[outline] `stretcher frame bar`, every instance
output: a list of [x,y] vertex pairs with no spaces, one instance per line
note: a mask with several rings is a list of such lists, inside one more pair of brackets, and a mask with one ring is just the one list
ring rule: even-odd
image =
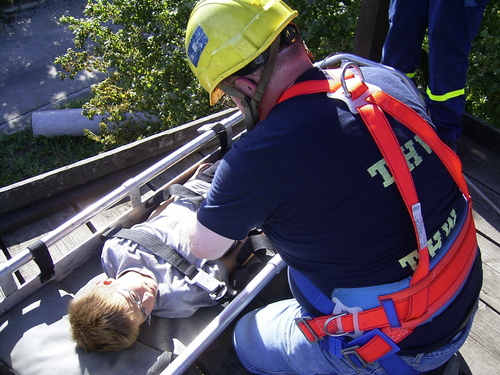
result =
[[188,368],[216,338],[220,334],[224,331],[227,327],[243,310],[253,299],[269,282],[273,277],[284,269],[286,265],[279,254],[270,259],[264,267],[232,301],[226,306],[224,310],[209,323],[206,327],[172,362],[160,375],[182,375]]
[[[218,137],[217,133],[211,129],[215,126],[220,124],[224,126],[228,134],[232,134],[232,127],[240,123],[243,118],[238,111],[228,117],[216,122],[202,126],[203,133],[183,146],[174,151],[164,158],[159,161],[136,176],[126,181],[117,188],[83,210],[76,215],[45,235],[40,240],[48,247],[52,245],[67,235],[80,226],[86,223],[101,211],[108,208],[130,195],[132,205],[132,209],[142,204],[139,191],[140,187],[163,172],[167,169],[205,145]],[[21,289],[24,284],[18,289],[12,290],[12,274],[24,265],[34,259],[30,249],[26,249],[0,265],[0,285],[5,293],[5,298],[0,304],[1,306],[11,293]]]

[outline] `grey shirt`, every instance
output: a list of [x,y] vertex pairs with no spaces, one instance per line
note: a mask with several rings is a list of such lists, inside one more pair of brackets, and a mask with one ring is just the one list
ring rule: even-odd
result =
[[[128,271],[134,271],[153,278],[158,282],[158,294],[154,309],[152,314],[160,317],[171,318],[189,317],[199,308],[217,304],[203,289],[186,281],[184,275],[166,262],[145,250],[140,246],[130,241],[119,238],[111,238],[104,243],[101,259],[103,269],[108,277],[116,278]],[[131,228],[150,233],[172,247],[183,256],[192,264],[218,279],[227,282],[228,276],[226,266],[220,260],[204,260],[194,257],[191,253],[186,242],[187,236],[187,229],[186,220],[189,214],[197,209],[196,205],[185,199],[177,199],[170,204],[157,216],[148,221],[136,225]],[[185,186],[196,192],[205,196],[211,184],[198,180],[187,181]]]

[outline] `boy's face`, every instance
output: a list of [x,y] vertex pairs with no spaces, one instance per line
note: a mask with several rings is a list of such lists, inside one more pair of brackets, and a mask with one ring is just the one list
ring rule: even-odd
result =
[[130,271],[121,276],[118,279],[108,278],[95,284],[104,287],[113,287],[117,293],[125,298],[135,313],[135,321],[138,327],[146,321],[146,317],[150,315],[154,307],[157,295],[157,285],[156,281],[149,277],[136,272]]

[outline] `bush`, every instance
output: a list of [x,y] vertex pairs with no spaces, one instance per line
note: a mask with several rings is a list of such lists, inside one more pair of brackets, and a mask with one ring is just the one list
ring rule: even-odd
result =
[[470,67],[468,72],[467,95],[467,104],[466,111],[471,114],[483,120],[493,126],[500,129],[500,87],[497,82],[500,82],[500,27],[500,3],[491,1],[487,6],[482,24],[479,32],[473,43],[470,59]]
[[320,60],[333,54],[343,52],[350,52],[353,48],[354,35],[359,11],[360,1],[303,0],[284,0],[294,9],[298,10],[299,15],[296,20],[303,38],[306,42],[308,47],[317,59]]
[[107,115],[106,122],[112,125],[120,122],[125,119],[127,113],[144,113],[158,118],[160,122],[152,122],[146,126],[130,126],[114,129],[102,129],[108,144],[110,131],[116,137],[115,141],[119,144],[126,143],[189,121],[221,108],[210,108],[207,100],[200,100],[204,95],[187,66],[183,47],[184,29],[194,1],[146,0],[89,0],[84,11],[85,18],[65,17],[60,18],[75,35],[75,48],[68,49],[66,53],[54,61],[62,67],[60,74],[62,78],[72,78],[82,70],[95,70],[107,73],[107,78],[93,87],[94,96],[84,107],[84,114],[90,117],[97,115]]
[[[220,106],[211,108],[208,103],[207,95],[196,81],[187,64],[184,49],[184,29],[195,1],[145,0],[89,0],[84,12],[84,19],[65,16],[60,19],[75,35],[75,46],[54,61],[61,66],[60,74],[62,78],[72,78],[82,70],[95,70],[107,73],[107,78],[93,87],[94,97],[83,107],[86,116],[105,115],[107,125],[101,124],[101,135],[89,134],[92,139],[101,141],[109,148],[147,136],[220,110]],[[314,53],[324,57],[333,51],[351,49],[358,8],[356,3],[320,1],[297,1],[290,1],[290,5],[299,10],[303,33]],[[114,126],[124,120],[127,113],[144,113],[161,120],[141,126],[130,122],[128,126]],[[326,34],[324,25],[332,25]]]
[[[196,81],[187,64],[184,49],[184,29],[195,1],[147,0],[89,0],[84,12],[85,18],[65,17],[61,19],[75,35],[75,47],[56,59],[56,63],[61,65],[61,77],[73,77],[82,70],[96,70],[108,73],[108,78],[93,87],[94,96],[84,107],[84,113],[90,117],[97,114],[108,116],[106,121],[110,126],[102,126],[102,135],[89,134],[93,139],[100,141],[109,148],[147,136],[219,110],[222,107],[210,107],[206,94]],[[297,22],[303,36],[314,55],[320,60],[333,53],[352,51],[354,36],[359,9],[360,1],[300,0],[287,0],[290,6],[300,12]],[[498,81],[500,53],[500,40],[498,36],[499,4],[490,4],[472,53],[468,94],[470,113],[499,127],[500,109],[498,86],[491,84]],[[113,126],[125,119],[126,113],[144,113],[160,120],[139,127],[133,122],[119,128]]]

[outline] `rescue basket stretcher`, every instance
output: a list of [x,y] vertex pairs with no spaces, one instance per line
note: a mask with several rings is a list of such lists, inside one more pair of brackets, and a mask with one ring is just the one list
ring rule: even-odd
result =
[[[2,343],[0,351],[0,372],[14,370],[18,374],[50,374],[62,371],[67,374],[80,373],[78,367],[87,369],[81,373],[98,374],[123,374],[126,367],[132,373],[147,373],[150,368],[161,369],[156,361],[163,358],[162,351],[182,354],[169,369],[168,373],[182,374],[199,355],[227,326],[284,265],[279,256],[275,256],[240,293],[234,303],[230,303],[225,307],[203,308],[192,317],[183,319],[171,319],[153,318],[153,329],[142,329],[145,343],[149,341],[155,350],[146,349],[144,343],[140,342],[119,353],[81,353],[70,339],[66,313],[68,301],[82,284],[72,284],[72,276],[82,272],[89,282],[102,275],[98,254],[103,241],[102,234],[111,228],[129,227],[146,219],[156,206],[150,204],[151,198],[172,184],[185,182],[201,163],[217,159],[221,149],[228,148],[233,141],[233,134],[243,118],[240,114],[232,110],[227,112],[228,116],[220,121],[206,124],[199,129],[200,135],[135,177],[130,179],[76,215],[28,246],[25,250],[0,264],[0,283],[4,297],[0,302],[0,339]],[[107,225],[73,248],[62,258],[53,262],[49,248],[89,222],[92,218],[129,197],[131,208],[118,217],[112,217]],[[156,191],[151,191],[141,196],[141,187],[175,164],[194,154],[199,154],[197,162]],[[41,270],[38,276],[19,285],[12,274],[33,260]],[[218,138],[221,146],[206,156],[196,151]],[[161,338],[162,328],[165,336],[176,335],[173,348],[167,337]],[[188,346],[182,355],[184,349],[193,339],[193,344]],[[193,334],[202,331],[198,338]]]
[[[0,339],[5,342],[7,332],[11,342],[0,350],[0,362],[9,362],[9,351],[15,354],[19,343],[29,346],[29,342],[21,342],[26,332],[35,327],[32,317],[27,326],[22,323],[30,314],[39,314],[36,309],[41,306],[46,308],[35,321],[49,326],[32,333],[38,336],[49,331],[51,324],[56,331],[59,325],[64,325],[67,301],[72,296],[58,283],[70,279],[73,273],[82,272],[90,263],[95,265],[96,251],[102,244],[101,234],[112,228],[126,228],[144,220],[155,207],[147,207],[147,202],[157,191],[141,195],[140,189],[149,181],[214,139],[228,139],[221,142],[221,148],[227,148],[239,135],[233,136],[233,128],[242,122],[242,115],[233,111],[226,119],[200,127],[200,135],[135,177],[126,181],[120,186],[41,238],[22,252],[0,265],[0,285],[5,297],[0,302]],[[195,327],[200,333],[179,343],[174,352],[178,355],[164,371],[161,366],[157,366],[162,375],[184,373],[195,360],[238,315],[277,273],[286,266],[277,254],[267,264],[226,307],[212,310],[204,309],[193,317],[180,321],[180,331],[189,326]],[[152,354],[143,348],[141,342],[122,353],[98,353],[85,358],[86,354],[77,352],[76,359],[86,358],[80,365],[88,374],[109,373],[122,373],[126,367],[133,373],[145,373],[154,365],[159,353],[172,349],[157,343],[152,344],[156,349]],[[132,206],[125,214],[111,219],[106,227],[100,229],[89,238],[78,244],[65,256],[53,263],[48,248],[85,224],[95,215],[128,197]],[[328,58],[315,64],[321,68],[334,67],[345,61],[352,61],[361,66],[381,65],[351,54],[340,54]],[[11,275],[33,259],[42,271],[39,276],[18,286]],[[58,361],[63,359],[47,355],[43,367],[25,366],[13,369],[21,375],[33,373],[44,374],[54,373],[51,361]],[[184,182],[200,163],[215,160],[220,150],[216,150],[200,160],[187,170],[158,190],[163,190],[171,184]],[[171,327],[162,332],[163,323],[156,329],[143,329],[145,335],[158,336],[171,334]],[[411,87],[418,99],[422,100],[419,92],[405,75],[391,68],[386,67]],[[58,332],[56,336],[63,336],[62,342],[69,344],[68,333]],[[193,319],[210,323],[204,327],[193,323]],[[41,340],[39,349],[50,343]],[[46,303],[54,303],[59,305],[47,308]],[[29,353],[29,347],[18,353]],[[14,329],[19,320],[19,330]],[[14,338],[9,335],[15,331]],[[11,359],[19,362],[18,358]]]

